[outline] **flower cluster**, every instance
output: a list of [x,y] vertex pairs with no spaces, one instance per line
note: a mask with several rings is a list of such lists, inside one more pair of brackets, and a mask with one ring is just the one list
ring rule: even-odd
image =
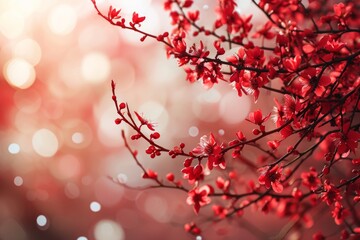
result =
[[[312,219],[318,214],[317,208],[328,209],[328,214],[339,227],[338,232],[342,239],[359,236],[360,164],[356,156],[360,139],[360,67],[360,10],[356,1],[321,1],[309,0],[308,4],[297,0],[252,0],[253,5],[261,12],[266,20],[263,25],[253,28],[252,15],[241,15],[235,0],[218,0],[212,24],[202,25],[202,12],[194,1],[184,0],[164,0],[164,9],[168,12],[172,28],[166,32],[157,34],[141,31],[141,23],[147,19],[134,12],[130,22],[121,16],[121,11],[111,7],[106,15],[98,9],[96,1],[92,0],[97,13],[113,25],[139,33],[141,41],[150,38],[165,46],[167,56],[175,58],[186,74],[186,80],[192,83],[199,82],[206,88],[211,88],[222,82],[230,85],[229,91],[235,90],[239,96],[252,95],[255,103],[268,91],[274,96],[274,109],[257,109],[250,113],[247,120],[253,131],[245,134],[243,129],[234,129],[234,138],[221,141],[212,133],[200,138],[198,145],[187,150],[184,143],[168,148],[157,143],[161,135],[155,130],[156,126],[140,114],[131,111],[126,103],[118,104],[115,92],[115,82],[112,83],[113,99],[119,117],[115,120],[116,124],[126,124],[134,130],[131,140],[143,140],[150,145],[145,151],[152,159],[166,152],[173,158],[183,159],[182,180],[175,181],[175,174],[167,173],[167,182],[153,170],[145,169],[123,135],[124,140],[135,161],[143,171],[143,177],[152,180],[157,187],[178,189],[187,193],[186,201],[197,214],[204,208],[211,205],[214,214],[211,219],[218,220],[241,217],[249,206],[265,213],[272,213],[280,218],[289,218],[293,223],[293,229],[279,229],[279,240],[292,230],[305,235],[304,229],[314,226]],[[185,225],[185,231],[197,235],[203,234],[196,219]],[[334,232],[323,228],[314,233],[313,239],[323,239]],[[250,174],[242,177],[237,168],[257,174],[253,180]],[[244,153],[251,150],[257,155],[257,159],[248,159]],[[228,50],[235,46],[239,48],[236,53],[228,54]],[[147,133],[144,128],[152,133]]]

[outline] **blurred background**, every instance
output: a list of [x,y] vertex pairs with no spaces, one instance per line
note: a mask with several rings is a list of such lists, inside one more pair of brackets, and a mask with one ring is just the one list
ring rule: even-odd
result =
[[[199,84],[191,85],[185,82],[185,75],[173,59],[168,60],[163,47],[150,39],[140,44],[140,36],[114,27],[97,15],[90,0],[0,0],[0,63],[1,68],[0,99],[0,240],[46,239],[51,240],[63,239],[84,240],[163,239],[195,239],[183,231],[183,224],[194,217],[193,209],[185,203],[187,195],[182,192],[164,190],[138,191],[125,188],[116,182],[120,180],[135,188],[146,186],[150,183],[141,179],[141,172],[124,148],[120,133],[127,126],[113,124],[117,114],[111,98],[110,83],[112,79],[117,83],[118,100],[128,102],[129,106],[157,124],[157,129],[162,135],[160,142],[169,148],[184,141],[189,151],[196,145],[200,137],[212,131],[221,139],[232,139],[251,109],[252,98],[246,96],[240,99],[230,86],[221,84],[210,90],[206,90]],[[143,30],[157,34],[169,29],[168,13],[164,13],[161,0],[122,0],[114,1],[98,0],[99,7],[106,13],[109,5],[122,9],[122,16],[129,17],[135,11],[147,19],[142,25]],[[216,225],[206,224],[209,232],[207,239],[218,239],[220,234],[224,240],[240,234],[246,239],[255,239],[257,229],[251,223],[240,220],[230,234],[223,229],[227,222]],[[163,177],[168,171],[180,172],[182,159],[174,160],[164,156],[154,160],[146,158],[144,151],[145,144],[136,142],[131,145],[140,150],[139,157],[144,166],[154,169]],[[214,1],[198,0],[195,4],[207,15],[213,17]],[[240,11],[248,14],[251,9],[248,1],[241,1]],[[258,106],[271,107],[272,101],[260,98]],[[263,225],[263,231],[272,230],[271,226]],[[204,18],[204,22],[213,20]]]

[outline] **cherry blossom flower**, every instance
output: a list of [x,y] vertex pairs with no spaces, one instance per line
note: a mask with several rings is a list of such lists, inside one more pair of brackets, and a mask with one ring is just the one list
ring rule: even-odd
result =
[[343,128],[341,132],[339,132],[332,134],[332,137],[334,142],[337,147],[337,151],[339,154],[343,154],[348,155],[350,151],[351,152],[355,152],[355,150],[358,146],[358,142],[360,138],[360,133],[356,131],[349,129],[349,123],[345,123]]
[[148,169],[143,175],[142,177],[145,179],[152,179],[156,180],[158,178],[158,174],[154,171],[150,169]]
[[209,185],[205,185],[201,187],[198,187],[190,191],[189,191],[188,195],[187,202],[189,205],[194,205],[193,207],[196,214],[198,214],[200,207],[204,206],[210,203],[211,201],[210,197],[208,195],[211,193],[213,193],[213,188]]
[[345,218],[349,215],[349,211],[342,206],[340,202],[335,202],[335,204],[334,208],[331,213],[334,220],[337,225],[341,225]]
[[141,128],[141,126],[145,126],[143,125],[147,126],[148,129],[152,131],[155,131],[155,123],[151,123],[150,121],[146,119],[138,113],[136,111],[134,112],[136,116],[140,122],[140,124],[141,124],[139,128]]
[[201,229],[193,222],[189,223],[186,223],[184,226],[185,231],[190,233],[194,235],[198,235],[201,234]]
[[299,78],[299,80],[302,85],[301,93],[304,97],[308,95],[310,92],[314,92],[316,96],[320,97],[321,96],[323,95],[325,91],[327,86],[331,84],[331,79],[330,77],[323,74],[319,77],[317,69],[313,68],[308,68],[302,72]]
[[343,198],[342,197],[339,190],[332,184],[328,182],[330,181],[325,181],[323,187],[323,191],[325,192],[322,192],[321,197],[322,201],[323,201],[327,203],[327,205],[331,205],[335,202],[339,201]]
[[261,125],[266,121],[268,120],[271,114],[270,112],[267,116],[264,117],[263,118],[261,109],[259,109],[255,111],[250,113],[249,116],[248,120],[247,118],[246,120],[250,122],[260,126]]
[[321,183],[317,173],[315,169],[313,168],[311,168],[309,172],[302,172],[301,174],[302,184],[307,187],[311,190],[316,190],[319,186]]
[[275,165],[273,168],[267,167],[260,169],[261,173],[258,180],[260,184],[265,185],[266,188],[268,189],[272,188],[275,192],[280,193],[283,191],[283,186],[281,183],[282,173],[283,168],[278,166],[279,165]]
[[112,20],[116,19],[120,19],[122,17],[119,15],[121,11],[121,9],[117,10],[118,9],[111,7],[113,6],[110,6],[108,12],[108,19]]
[[[268,107],[266,95],[276,96],[273,114],[274,125],[268,122],[270,111],[265,108],[252,111],[246,120],[251,124],[233,126],[236,138],[228,140],[229,135],[223,134],[221,143],[212,133],[201,137],[197,146],[185,150],[184,145],[160,146],[160,133],[155,132],[154,125],[137,113],[133,120],[127,104],[119,105],[112,86],[113,93],[112,97],[119,115],[115,120],[115,124],[128,125],[135,131],[130,138],[145,141],[146,157],[153,158],[167,151],[171,158],[183,160],[182,177],[189,181],[183,186],[180,180],[175,182],[175,174],[171,172],[164,176],[142,166],[142,159],[135,161],[144,171],[143,177],[153,180],[160,188],[169,187],[188,192],[187,202],[198,215],[201,207],[212,204],[213,220],[242,215],[248,206],[267,214],[274,214],[281,218],[285,217],[296,223],[296,227],[310,227],[314,224],[311,216],[321,201],[328,205],[327,210],[339,227],[338,234],[345,239],[360,232],[360,227],[356,225],[355,215],[350,214],[360,200],[360,191],[357,149],[360,140],[358,113],[360,108],[359,87],[359,18],[354,1],[335,2],[310,0],[305,5],[298,0],[265,0],[251,1],[265,18],[262,25],[252,31],[252,16],[239,14],[242,10],[235,0],[218,0],[213,21],[209,23],[193,0],[165,0],[164,7],[169,13],[171,24],[170,29],[160,34],[149,33],[136,28],[146,19],[134,12],[130,23],[120,16],[120,11],[111,7],[107,15],[101,16],[113,25],[139,33],[143,39],[150,38],[165,46],[168,57],[173,57],[185,71],[187,82],[201,84],[207,89],[214,87],[220,82],[230,83],[239,96],[252,95],[256,104],[262,93],[261,107]],[[192,222],[185,225],[186,232],[198,235],[202,231]],[[315,240],[322,240],[330,234],[327,230],[313,235]],[[258,183],[246,171],[259,169]],[[245,138],[249,125],[255,127],[249,137]],[[152,132],[143,132],[145,124]],[[232,126],[226,124],[226,134]],[[212,188],[210,183],[217,187],[217,193]],[[134,157],[134,151],[129,148]]]
[[320,232],[318,232],[312,235],[313,240],[325,240],[326,239],[324,235]]
[[140,27],[141,26],[140,23],[144,21],[146,17],[145,16],[139,17],[138,13],[134,12],[132,16],[132,22],[133,26],[139,25],[138,26]]
[[225,160],[223,156],[222,149],[223,147],[216,142],[214,135],[210,133],[209,137],[205,135],[200,138],[200,142],[197,147],[192,150],[193,155],[202,155],[208,157],[207,166],[211,171],[214,167],[220,166],[219,167],[223,169],[225,168]]
[[291,72],[295,72],[299,67],[301,63],[301,56],[298,55],[293,58],[289,58],[284,60],[284,66],[287,70]]
[[274,33],[270,31],[272,29],[273,25],[273,24],[271,21],[267,21],[262,27],[262,28],[257,31],[256,32],[252,37],[254,38],[258,38],[262,36],[263,37],[267,39],[272,39],[276,36],[275,35]]
[[221,219],[225,218],[228,212],[228,208],[227,210],[225,207],[218,205],[213,205],[212,207],[213,213],[214,211],[215,216],[219,217]]

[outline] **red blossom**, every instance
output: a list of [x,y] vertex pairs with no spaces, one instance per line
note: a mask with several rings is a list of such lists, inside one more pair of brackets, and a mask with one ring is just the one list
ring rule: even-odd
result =
[[245,94],[249,94],[254,96],[254,102],[256,103],[259,97],[260,93],[260,88],[264,86],[268,81],[269,80],[265,79],[261,76],[255,76],[255,74],[250,73],[246,71],[245,71],[244,75],[243,75],[239,78],[240,82],[239,83],[235,85],[235,87],[238,91],[239,96],[241,96],[240,91],[243,91]]
[[294,97],[287,94],[285,94],[284,97],[283,113],[286,120],[294,119],[295,121],[296,117],[296,115],[302,108],[303,110],[303,106],[300,102],[299,99],[295,99]]
[[341,18],[347,18],[351,13],[353,8],[351,4],[345,5],[345,4],[341,2],[341,3],[336,4],[335,3],[333,7],[334,11],[336,17]]
[[175,178],[174,174],[172,173],[168,173],[166,176],[167,180],[171,182],[173,182]]
[[198,187],[190,191],[189,191],[187,200],[186,200],[189,205],[194,205],[193,207],[196,214],[198,214],[200,207],[207,205],[211,202],[211,200],[208,195],[211,193],[213,193],[213,190],[211,186],[209,185],[205,185],[201,187]]
[[215,22],[215,28],[219,28],[225,25],[226,27],[226,31],[229,33],[235,33],[240,31],[240,29],[243,29],[245,34],[251,30],[252,26],[250,23],[251,17],[252,16],[246,17],[241,17],[237,11],[235,11],[235,7],[237,6],[236,2],[233,0],[218,0],[219,4],[219,5],[216,9],[216,11],[218,15],[217,19]]
[[228,210],[222,206],[218,205],[213,205],[212,208],[213,211],[215,216],[220,218],[221,219],[225,218],[228,212]]
[[198,11],[189,11],[188,14],[189,19],[194,22],[198,20],[200,15],[200,11],[196,10]]
[[275,37],[275,33],[271,32],[270,30],[272,29],[273,25],[274,24],[270,21],[267,21],[262,27],[262,28],[255,33],[252,37],[255,38],[263,37],[267,39],[273,39]]
[[138,13],[134,12],[132,16],[132,22],[134,25],[134,26],[136,25],[141,26],[140,23],[144,21],[146,17],[145,16],[139,17]]
[[320,183],[321,183],[317,173],[315,169],[313,168],[311,168],[309,172],[305,172],[301,173],[302,184],[307,187],[311,190],[315,190],[319,187]]
[[279,147],[281,142],[277,140],[271,140],[273,141],[268,141],[267,143],[269,147],[273,150],[277,149]]
[[207,162],[207,166],[210,170],[218,166],[223,169],[225,168],[225,160],[223,156],[222,149],[223,147],[216,142],[214,135],[210,133],[209,137],[205,135],[200,138],[200,142],[197,147],[192,150],[193,155],[202,155],[207,156],[208,160]]
[[318,232],[314,234],[313,233],[313,237],[312,235],[313,240],[325,240],[326,239],[324,235],[320,232]]
[[221,46],[221,42],[219,41],[214,41],[214,46],[217,51],[217,55],[223,55],[225,53],[225,49],[222,47]]
[[323,191],[321,195],[322,202],[323,201],[327,203],[327,205],[331,205],[335,202],[339,201],[343,198],[342,197],[339,190],[332,184],[327,181],[325,181],[323,187]]
[[142,177],[145,179],[152,179],[156,180],[158,176],[158,175],[157,173],[150,169],[148,169],[143,175]]
[[302,87],[301,92],[302,96],[307,96],[310,92],[314,92],[316,96],[320,97],[321,96],[323,95],[326,90],[326,87],[331,84],[331,79],[330,77],[323,74],[321,76],[317,75],[319,74],[317,69],[313,68],[308,68],[302,72],[299,78],[300,83],[301,81]]
[[182,6],[184,8],[188,8],[192,6],[193,2],[193,0],[185,0]]
[[325,45],[324,48],[330,52],[338,53],[341,49],[345,47],[345,44],[334,39],[330,39],[332,40],[328,40]]
[[140,122],[141,123],[140,127],[144,125],[146,125],[147,126],[149,130],[154,131],[155,131],[155,124],[150,122],[150,121],[147,120],[142,116],[135,111],[136,112],[134,112],[136,116]]
[[295,221],[297,221],[302,225],[307,228],[311,228],[313,226],[314,222],[311,215],[307,213],[303,213],[303,209],[302,211],[303,206],[299,201],[292,199],[285,200],[285,198],[282,202],[281,200],[278,206],[277,205],[276,211],[279,217],[288,217]]
[[122,17],[119,15],[121,11],[121,9],[117,10],[118,9],[111,7],[113,6],[110,6],[108,12],[108,19],[112,21],[114,19],[119,19]]
[[343,128],[341,132],[336,133],[332,134],[333,141],[337,147],[337,152],[340,154],[344,154],[348,155],[350,151],[351,152],[355,152],[355,150],[358,146],[358,144],[360,137],[360,133],[356,131],[349,129],[349,125],[350,124],[346,123]]
[[181,171],[183,174],[184,179],[188,179],[190,183],[192,183],[196,181],[199,181],[204,179],[204,175],[203,166],[200,164],[199,164],[194,167],[192,166],[185,166]]
[[261,125],[266,121],[268,120],[271,114],[270,112],[267,116],[266,116],[263,118],[261,109],[259,109],[255,111],[250,113],[249,116],[248,121],[260,126]]
[[[171,52],[175,54],[179,54],[180,55],[185,53],[187,48],[186,43],[183,38],[177,37],[179,38],[174,38],[173,43],[173,49],[172,47]],[[187,61],[179,63],[180,67],[181,66],[187,63],[188,61],[187,59]]]
[[290,72],[295,72],[299,67],[301,63],[301,56],[298,55],[293,58],[289,58],[284,60],[284,67]]
[[306,54],[310,54],[314,52],[315,51],[315,47],[310,44],[306,44],[304,45],[303,45],[302,49]]
[[[338,234],[345,239],[360,232],[360,228],[356,224],[356,216],[350,210],[355,211],[360,198],[359,169],[359,160],[356,152],[360,138],[358,117],[360,108],[359,91],[360,84],[359,71],[360,58],[359,43],[359,13],[355,10],[357,6],[353,1],[334,2],[309,0],[307,5],[298,0],[265,0],[251,1],[265,18],[261,25],[254,30],[252,16],[240,14],[242,7],[234,0],[218,0],[213,21],[207,17],[193,0],[164,0],[164,7],[169,13],[171,27],[162,33],[151,33],[135,28],[146,19],[134,12],[130,23],[120,16],[120,11],[111,7],[105,16],[96,8],[99,14],[113,25],[139,33],[143,39],[152,38],[157,43],[165,45],[167,56],[175,59],[185,72],[187,82],[201,84],[207,89],[214,87],[219,83],[229,83],[237,92],[238,96],[252,95],[257,110],[250,112],[246,124],[221,126],[226,116],[211,126],[202,118],[201,127],[205,129],[226,129],[226,133],[221,136],[223,143],[211,133],[202,137],[196,147],[185,149],[185,144],[166,146],[160,145],[160,134],[155,131],[155,126],[138,113],[131,115],[128,104],[117,102],[114,82],[112,82],[112,98],[118,114],[115,123],[129,126],[132,130],[131,139],[144,140],[146,157],[153,158],[166,151],[171,158],[183,160],[182,177],[189,181],[184,185],[179,181],[175,182],[175,173],[168,173],[162,180],[154,170],[146,170],[126,141],[125,145],[132,154],[136,162],[144,171],[143,178],[155,180],[156,187],[177,189],[188,192],[187,203],[192,206],[197,214],[203,206],[210,205],[215,215],[209,220],[218,220],[244,214],[247,206],[265,213],[288,218],[296,224],[292,232],[301,234],[300,228],[313,226],[312,214],[316,214],[319,200],[330,206],[326,208],[337,225],[341,225]],[[192,222],[184,226],[187,232],[197,235],[201,233],[197,225]],[[270,117],[268,97],[276,97],[272,115],[274,123],[267,122]],[[324,234],[320,231],[313,235],[313,239],[322,240],[331,233],[324,229]],[[258,184],[248,172],[259,168]],[[236,135],[232,140],[227,138],[233,134],[227,134],[231,128]],[[217,192],[212,189],[207,183],[215,184]],[[152,132],[144,131],[144,124]],[[292,237],[283,234],[282,238]],[[171,128],[178,128],[176,124]]]
[[266,167],[262,169],[260,169],[261,173],[258,180],[260,184],[265,185],[266,188],[268,189],[272,188],[275,192],[280,193],[283,191],[283,186],[281,183],[282,173],[281,173],[283,169],[277,165],[273,166],[275,167],[269,168],[271,167]]
[[248,64],[252,66],[261,66],[264,64],[265,60],[265,58],[264,51],[258,47],[253,48],[247,49],[244,51],[246,52],[246,56],[245,63]]
[[201,229],[193,222],[189,223],[188,223],[184,225],[184,227],[185,231],[190,233],[194,235],[198,235],[201,234]]
[[228,192],[230,186],[230,182],[229,180],[225,180],[221,177],[219,177],[216,179],[216,183],[217,187],[225,192]]
[[170,16],[172,20],[171,24],[173,25],[177,25],[177,28],[173,30],[173,32],[171,33],[177,34],[181,34],[184,32],[188,32],[191,28],[191,24],[188,20],[187,18],[186,18],[178,12],[176,11],[171,11],[170,14]]
[[337,225],[341,225],[345,218],[349,215],[349,211],[342,206],[340,202],[335,202],[335,204],[334,208],[331,213],[334,220]]

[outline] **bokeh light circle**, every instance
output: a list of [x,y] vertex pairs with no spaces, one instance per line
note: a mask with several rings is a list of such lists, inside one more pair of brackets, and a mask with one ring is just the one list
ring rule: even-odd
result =
[[21,58],[27,61],[32,65],[34,66],[38,64],[41,60],[42,52],[40,45],[34,40],[30,38],[26,38],[17,43],[14,47],[14,48],[13,52],[15,57]]
[[75,132],[71,137],[73,142],[76,144],[81,144],[84,140],[84,136],[83,134],[79,132]]
[[59,143],[58,139],[54,133],[48,129],[43,128],[35,132],[32,138],[32,145],[35,152],[41,156],[46,157],[50,157],[54,156],[56,152],[57,152],[59,147]]
[[96,240],[124,240],[125,238],[125,234],[123,229],[120,225],[113,221],[109,220],[100,220],[95,226],[94,231],[94,235]]
[[111,68],[111,64],[109,59],[108,58],[104,53],[98,52],[91,52],[87,54],[86,54],[83,59],[81,65],[81,72],[84,79],[88,82],[95,83],[99,83],[109,79],[108,78]]
[[14,39],[22,35],[24,30],[25,25],[25,21],[24,16],[19,13],[18,11],[14,10],[4,11],[0,16],[0,31],[3,35],[9,39]]
[[90,203],[90,210],[93,212],[99,212],[101,210],[101,206],[100,203],[99,203],[95,201],[94,201]]
[[22,186],[24,181],[23,182],[23,178],[19,176],[16,176],[14,179],[14,184],[19,187],[20,186]]
[[83,236],[81,236],[76,239],[78,240],[87,240],[89,239]]
[[46,216],[42,215],[39,215],[36,220],[37,225],[40,227],[46,227],[46,226],[48,223],[48,218],[47,220]]
[[198,136],[199,132],[199,129],[195,126],[193,126],[189,128],[188,132],[191,137],[195,137]]
[[34,83],[36,74],[34,68],[30,63],[23,59],[19,58],[14,58],[10,60],[4,65],[3,71],[5,78],[9,84],[13,86],[22,89],[24,89],[28,88]]
[[219,108],[219,112],[221,117],[226,123],[231,124],[236,124],[241,122],[246,119],[250,111],[251,107],[251,101],[249,96],[245,96],[239,97],[236,93],[235,91],[232,91],[223,96],[222,100],[221,100]]
[[61,4],[52,9],[52,10],[49,15],[48,19],[48,23],[50,30],[54,33],[58,35],[66,35],[72,32],[74,29],[76,25],[77,21],[77,15],[74,9],[69,5],[65,4]]
[[14,154],[18,154],[20,151],[21,150],[19,144],[15,143],[11,143],[8,147],[8,149],[9,153]]
[[144,204],[144,209],[146,213],[157,221],[163,223],[169,222],[172,216],[172,212],[168,205],[167,201],[163,198],[159,196],[153,195],[151,195],[146,198],[146,200]]

